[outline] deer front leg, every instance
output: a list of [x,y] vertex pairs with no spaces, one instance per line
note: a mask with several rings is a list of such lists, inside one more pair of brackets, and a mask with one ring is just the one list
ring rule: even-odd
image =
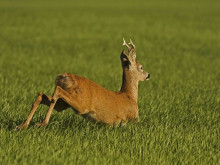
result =
[[27,128],[30,123],[31,119],[32,119],[34,114],[36,110],[40,104],[44,104],[49,106],[50,102],[52,98],[52,97],[44,95],[46,94],[41,93],[40,92],[32,106],[32,108],[25,122],[17,126],[16,126],[15,130],[21,130]]

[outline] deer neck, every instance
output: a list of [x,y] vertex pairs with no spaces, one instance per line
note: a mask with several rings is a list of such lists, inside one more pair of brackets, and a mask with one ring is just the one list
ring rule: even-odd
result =
[[138,94],[138,81],[133,74],[128,71],[129,70],[123,69],[123,75],[122,86],[120,92],[125,93],[126,93],[128,97],[129,97],[135,101],[137,104]]

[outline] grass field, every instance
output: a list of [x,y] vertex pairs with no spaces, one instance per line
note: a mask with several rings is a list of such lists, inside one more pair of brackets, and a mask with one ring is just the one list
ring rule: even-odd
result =
[[[90,1],[18,1],[12,0],[6,1],[0,0],[0,165],[21,164],[54,164],[135,164],[220,164],[220,9],[220,1],[161,1],[134,1],[126,0],[100,1],[96,0]],[[131,38],[136,45],[138,61],[144,66],[144,70],[152,74],[150,81],[139,83],[139,101],[140,123],[116,128],[92,123],[75,114],[71,109],[59,113],[54,111],[48,126],[40,129],[35,127],[35,123],[41,121],[49,108],[42,106],[38,109],[28,129],[21,131],[15,132],[13,128],[25,120],[38,93],[43,92],[48,95],[53,94],[55,77],[59,74],[65,72],[77,74],[88,78],[110,90],[118,91],[121,85],[122,71],[119,57],[122,50],[122,37],[128,40]]]

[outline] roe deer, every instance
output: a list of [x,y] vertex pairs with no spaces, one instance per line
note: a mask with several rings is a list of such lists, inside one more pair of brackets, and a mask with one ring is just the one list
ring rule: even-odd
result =
[[139,112],[137,103],[138,93],[138,82],[141,81],[147,80],[150,78],[150,74],[143,71],[142,65],[138,63],[136,59],[136,55],[135,46],[131,41],[127,44],[123,38],[124,43],[122,44],[127,47],[128,51],[123,50],[120,57],[122,65],[123,71],[123,77],[121,89],[119,92],[110,91],[95,83],[89,79],[72,74],[66,73],[58,75],[55,81],[55,90],[53,96],[48,96],[42,93],[39,93],[25,122],[22,124],[16,127],[16,129],[22,129],[27,128],[37,108],[40,104],[44,104],[50,107],[42,123],[38,123],[37,126],[42,127],[48,124],[53,109],[54,109],[60,112],[68,108],[68,107],[72,107],[76,112],[84,117],[91,119],[95,121],[105,123],[111,125],[118,125],[122,122],[125,123],[132,120],[136,120],[139,121]]

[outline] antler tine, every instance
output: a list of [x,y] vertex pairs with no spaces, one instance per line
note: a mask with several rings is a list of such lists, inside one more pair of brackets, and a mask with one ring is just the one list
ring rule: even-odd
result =
[[135,45],[133,43],[131,39],[130,38],[130,42],[127,44],[130,44],[133,48],[134,49],[135,49]]
[[129,45],[128,45],[124,39],[123,37],[123,46],[126,46],[130,52],[131,49]]

